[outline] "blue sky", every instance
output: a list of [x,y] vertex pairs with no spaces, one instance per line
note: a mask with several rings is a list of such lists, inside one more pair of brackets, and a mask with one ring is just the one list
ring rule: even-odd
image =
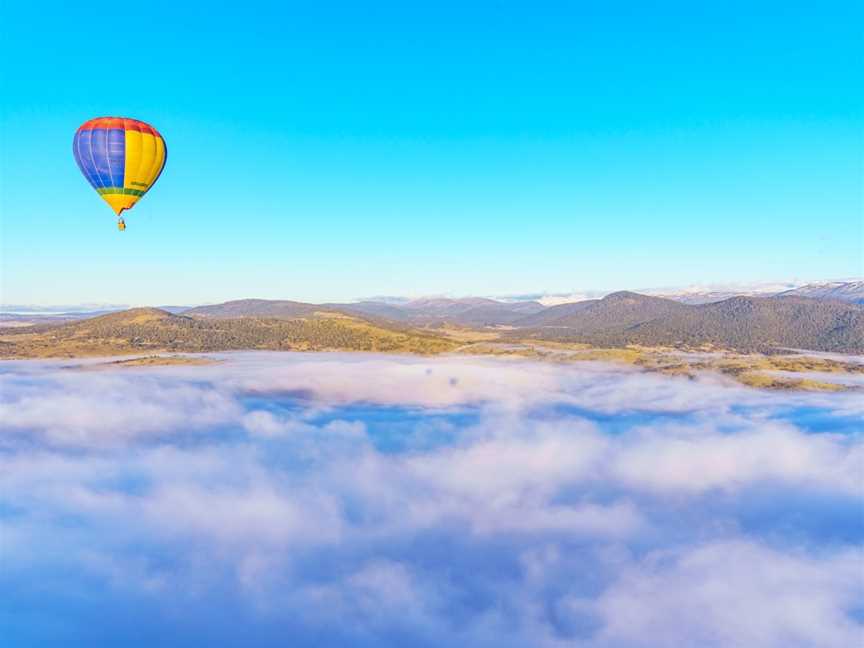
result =
[[[6,3],[2,11],[2,302],[39,304],[89,302],[186,304],[253,296],[321,301],[381,294],[496,294],[855,276],[862,273],[862,165],[861,8],[855,3],[622,3],[442,3],[422,8],[410,3],[245,3],[233,11],[178,2],[137,4]],[[119,235],[111,212],[81,176],[71,156],[71,139],[80,122],[106,114],[144,119],[163,132],[170,151],[165,172],[153,190],[128,215],[129,230]]]

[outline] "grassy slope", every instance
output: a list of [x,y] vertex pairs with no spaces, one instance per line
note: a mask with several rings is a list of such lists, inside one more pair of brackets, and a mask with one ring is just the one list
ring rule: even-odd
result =
[[456,348],[458,343],[439,336],[406,329],[388,328],[355,318],[325,314],[293,319],[245,318],[232,319],[196,318],[174,315],[155,309],[133,309],[34,333],[18,332],[0,338],[0,357],[61,357],[111,355],[154,351],[209,352],[231,350],[333,350],[403,352],[425,354],[445,352]]
[[864,365],[819,357],[752,354],[739,354],[728,352],[713,354],[682,354],[671,348],[631,346],[610,348],[594,347],[581,343],[540,342],[525,340],[520,343],[483,341],[461,347],[458,351],[468,354],[503,356],[515,356],[542,361],[569,363],[592,361],[621,363],[638,367],[647,372],[695,379],[698,375],[708,373],[719,374],[751,387],[780,390],[795,389],[811,391],[843,391],[860,389],[825,381],[774,375],[773,372],[846,374],[864,374]]

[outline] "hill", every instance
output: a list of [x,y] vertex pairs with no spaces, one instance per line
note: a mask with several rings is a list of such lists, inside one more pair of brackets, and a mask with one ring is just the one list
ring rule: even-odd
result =
[[235,350],[328,350],[402,352],[425,354],[446,352],[457,347],[458,343],[433,334],[395,327],[379,326],[371,322],[342,315],[319,315],[289,319],[248,317],[230,319],[210,316],[175,315],[158,309],[140,308],[120,312],[55,327],[45,331],[30,332],[19,329],[0,338],[0,357],[61,357],[107,355],[148,351],[205,352]]
[[309,316],[318,311],[327,310],[323,306],[287,300],[244,299],[231,301],[213,305],[199,306],[182,311],[183,315],[189,316],[223,318],[253,317],[292,318]]
[[622,291],[608,295],[602,299],[563,304],[549,307],[539,313],[517,320],[514,324],[520,327],[536,327],[573,328],[584,334],[625,328],[685,309],[687,307],[673,300],[643,295],[627,291]]
[[813,350],[864,353],[864,307],[855,305],[796,297],[736,297],[721,302],[694,307],[664,318],[645,323],[627,332],[630,340],[651,340],[653,344],[693,345],[705,343],[742,350],[761,350],[777,348],[797,348]]
[[630,293],[624,300],[603,304],[616,295],[611,295],[574,313],[556,320],[554,325],[519,332],[527,337],[617,346],[632,344],[651,346],[699,347],[707,345],[740,351],[767,351],[780,348],[797,348],[831,352],[864,353],[864,307],[858,305],[795,297],[734,297],[720,302],[698,305],[689,305]]
[[569,302],[547,307],[540,311],[517,319],[514,323],[515,326],[529,327],[536,326],[554,326],[581,311],[592,306],[600,301],[599,299],[594,299],[575,302]]

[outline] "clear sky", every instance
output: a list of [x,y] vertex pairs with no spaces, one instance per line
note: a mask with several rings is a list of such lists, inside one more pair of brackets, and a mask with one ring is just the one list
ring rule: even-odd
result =
[[[190,304],[253,296],[321,301],[373,295],[498,294],[862,275],[862,8],[858,2],[605,2],[267,3],[155,2],[145,3],[4,2],[0,18],[2,82],[2,302],[40,304],[73,303]],[[82,177],[72,158],[71,139],[82,121],[106,114],[144,119],[162,132],[169,147],[168,163],[158,183],[127,216],[128,231],[117,233],[112,212]]]

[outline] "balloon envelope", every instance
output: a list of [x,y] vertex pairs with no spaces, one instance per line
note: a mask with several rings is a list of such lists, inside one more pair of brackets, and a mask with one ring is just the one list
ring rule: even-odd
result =
[[89,120],[79,127],[73,141],[73,153],[81,171],[89,182],[119,216],[123,210],[129,209],[150,189],[161,173],[166,161],[167,151],[163,137],[151,126],[139,120],[119,117],[102,117]]

